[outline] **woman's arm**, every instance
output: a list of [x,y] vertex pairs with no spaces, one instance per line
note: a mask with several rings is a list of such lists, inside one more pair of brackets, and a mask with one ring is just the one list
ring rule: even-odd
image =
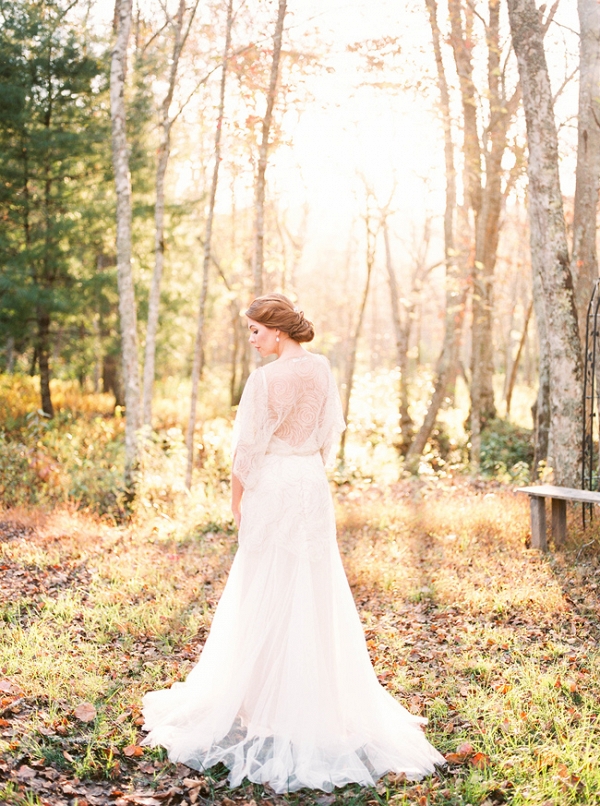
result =
[[232,473],[231,483],[232,499],[232,510],[235,522],[238,530],[240,526],[241,512],[240,506],[243,493],[243,487],[241,482],[236,475]]

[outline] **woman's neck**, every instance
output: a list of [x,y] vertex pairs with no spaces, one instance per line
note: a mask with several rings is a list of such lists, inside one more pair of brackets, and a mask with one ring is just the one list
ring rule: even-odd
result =
[[278,360],[287,360],[301,357],[307,354],[306,350],[297,342],[290,338],[280,344],[280,348],[277,356]]

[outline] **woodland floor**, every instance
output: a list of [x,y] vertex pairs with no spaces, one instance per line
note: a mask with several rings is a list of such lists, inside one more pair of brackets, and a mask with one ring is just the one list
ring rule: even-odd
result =
[[406,707],[429,718],[428,737],[448,757],[448,768],[416,785],[388,775],[373,790],[349,786],[330,794],[304,791],[284,797],[252,784],[231,791],[223,767],[204,775],[169,763],[160,749],[141,748],[139,703],[144,692],[184,677],[201,649],[235,549],[235,538],[224,521],[182,526],[162,520],[136,528],[115,527],[73,511],[15,510],[0,512],[0,803],[14,804],[149,806],[184,804],[415,804],[600,804],[600,648],[600,582],[597,531],[580,532],[579,512],[570,512],[571,544],[562,552],[544,556],[526,547],[529,525],[527,500],[500,486],[459,479],[442,482],[405,481],[389,488],[342,488],[336,495],[341,551],[379,679]]

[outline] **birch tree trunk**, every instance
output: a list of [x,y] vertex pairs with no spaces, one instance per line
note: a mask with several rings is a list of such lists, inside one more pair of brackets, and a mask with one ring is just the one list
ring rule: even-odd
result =
[[187,489],[191,489],[193,468],[194,435],[196,420],[198,388],[204,361],[204,325],[211,256],[212,230],[221,156],[221,139],[224,114],[227,73],[233,18],[232,9],[234,0],[229,0],[227,7],[225,42],[222,59],[219,105],[215,135],[213,175],[207,209],[203,253],[203,269],[192,368],[190,412],[186,435],[187,461],[185,482]]
[[543,32],[538,11],[533,0],[508,0],[509,19],[513,45],[517,58],[526,121],[528,145],[529,208],[532,268],[539,275],[544,301],[547,343],[550,371],[550,416],[549,461],[554,469],[556,483],[575,487],[579,479],[582,420],[582,376],[581,353],[572,278],[570,269],[564,216],[558,169],[558,147],[551,89],[543,44]]
[[110,91],[113,165],[117,200],[116,209],[117,270],[122,351],[123,381],[125,389],[126,424],[125,431],[125,481],[128,488],[133,486],[133,472],[137,458],[137,432],[139,423],[140,405],[136,304],[131,262],[131,185],[129,167],[129,157],[126,130],[126,115],[124,94],[127,65],[127,52],[131,26],[132,0],[117,0],[115,11],[117,26],[116,39],[111,58]]
[[165,177],[170,154],[171,130],[175,119],[169,115],[176,84],[179,61],[197,8],[199,0],[192,7],[188,23],[184,31],[184,21],[186,6],[185,0],[180,0],[173,28],[173,46],[171,54],[168,87],[160,108],[160,126],[161,137],[158,150],[155,186],[155,261],[149,297],[143,378],[143,424],[151,427],[152,413],[152,401],[155,372],[156,339],[158,327],[160,295],[160,290],[164,265],[164,217],[165,195]]
[[578,140],[573,229],[573,246],[571,264],[575,293],[580,339],[583,346],[585,338],[586,314],[594,283],[598,276],[598,266],[596,248],[596,231],[597,209],[600,174],[600,6],[596,0],[578,0],[578,10],[580,27]]
[[267,97],[267,104],[262,126],[261,142],[259,152],[255,192],[255,238],[253,262],[254,295],[257,297],[263,294],[264,282],[264,219],[266,172],[268,160],[269,139],[274,105],[277,91],[284,22],[287,8],[287,0],[279,0],[278,11],[273,40],[273,53]]
[[446,291],[445,325],[443,345],[436,365],[433,392],[424,420],[406,454],[406,465],[413,472],[417,471],[418,463],[435,423],[457,363],[466,301],[467,285],[460,268],[455,240],[456,175],[449,92],[441,50],[441,34],[438,21],[436,0],[425,0],[432,34],[432,40],[437,71],[437,78],[444,135],[445,175],[446,182],[444,224],[444,246],[446,273],[445,283]]

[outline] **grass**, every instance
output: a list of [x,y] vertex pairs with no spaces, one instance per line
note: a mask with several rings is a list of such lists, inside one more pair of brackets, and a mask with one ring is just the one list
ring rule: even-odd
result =
[[[543,556],[525,547],[528,534],[527,501],[496,483],[431,478],[389,484],[342,485],[336,492],[340,546],[379,680],[411,710],[429,717],[428,738],[452,761],[446,770],[416,785],[390,775],[371,790],[350,786],[330,794],[304,792],[281,797],[253,784],[229,791],[223,767],[202,776],[169,763],[161,750],[137,749],[140,738],[139,703],[144,692],[186,676],[202,647],[236,547],[224,489],[165,516],[146,517],[135,526],[117,526],[73,509],[13,509],[0,515],[1,616],[0,663],[2,686],[0,705],[0,801],[10,804],[115,803],[179,803],[376,804],[546,804],[600,804],[598,699],[600,694],[598,559],[576,548],[586,540],[573,513],[569,526],[572,542],[564,552]],[[93,704],[97,713],[90,723],[79,720],[73,710],[84,701]]]

